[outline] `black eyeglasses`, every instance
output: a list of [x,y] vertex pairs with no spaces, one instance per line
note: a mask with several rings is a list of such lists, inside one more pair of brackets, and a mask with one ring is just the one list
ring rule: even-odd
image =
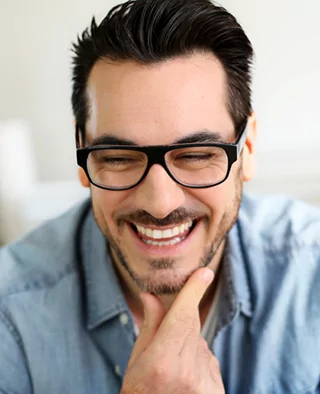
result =
[[78,148],[76,152],[78,165],[83,168],[91,183],[100,188],[108,190],[127,190],[135,187],[143,181],[154,164],[160,164],[172,179],[182,186],[190,188],[209,188],[220,184],[228,178],[232,165],[239,158],[246,140],[247,128],[247,123],[234,143],[191,143],[168,145],[138,146],[118,145],[101,145]]

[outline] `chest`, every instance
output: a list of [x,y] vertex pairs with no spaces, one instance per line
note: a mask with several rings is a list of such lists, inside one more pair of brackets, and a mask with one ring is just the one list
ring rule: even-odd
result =
[[261,327],[257,329],[251,326],[249,322],[239,320],[234,325],[226,328],[216,336],[214,347],[214,352],[219,360],[226,393],[239,394],[302,394],[318,393],[317,388],[319,384],[320,368],[320,357],[314,337],[303,330],[296,330],[291,327],[281,327],[275,323],[270,327]]

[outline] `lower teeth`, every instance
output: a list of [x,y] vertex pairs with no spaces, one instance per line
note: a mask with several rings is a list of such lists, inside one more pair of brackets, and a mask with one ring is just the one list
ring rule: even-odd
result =
[[142,239],[143,242],[149,245],[156,246],[169,246],[174,245],[178,243],[183,241],[186,237],[187,236],[185,236],[181,238],[179,237],[172,239],[174,240],[167,241],[163,242],[165,241],[160,242],[148,240]]

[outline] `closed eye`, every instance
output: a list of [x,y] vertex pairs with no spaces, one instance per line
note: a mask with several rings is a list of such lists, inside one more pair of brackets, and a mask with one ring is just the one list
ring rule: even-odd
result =
[[216,156],[212,154],[206,154],[202,153],[200,154],[187,154],[176,157],[175,160],[184,160],[191,161],[206,160],[210,160],[214,158]]
[[129,164],[137,161],[136,159],[124,157],[104,157],[102,158],[103,162],[110,164]]

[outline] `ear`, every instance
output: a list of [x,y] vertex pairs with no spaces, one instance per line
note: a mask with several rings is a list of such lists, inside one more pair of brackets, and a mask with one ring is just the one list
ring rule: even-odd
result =
[[242,171],[243,175],[243,181],[246,182],[250,181],[254,177],[256,169],[256,145],[257,125],[256,114],[252,113],[248,120],[248,128],[247,137],[243,151]]
[[84,170],[82,169],[84,168],[79,168],[78,171],[78,177],[83,187],[88,187],[86,188],[90,187],[90,182]]

